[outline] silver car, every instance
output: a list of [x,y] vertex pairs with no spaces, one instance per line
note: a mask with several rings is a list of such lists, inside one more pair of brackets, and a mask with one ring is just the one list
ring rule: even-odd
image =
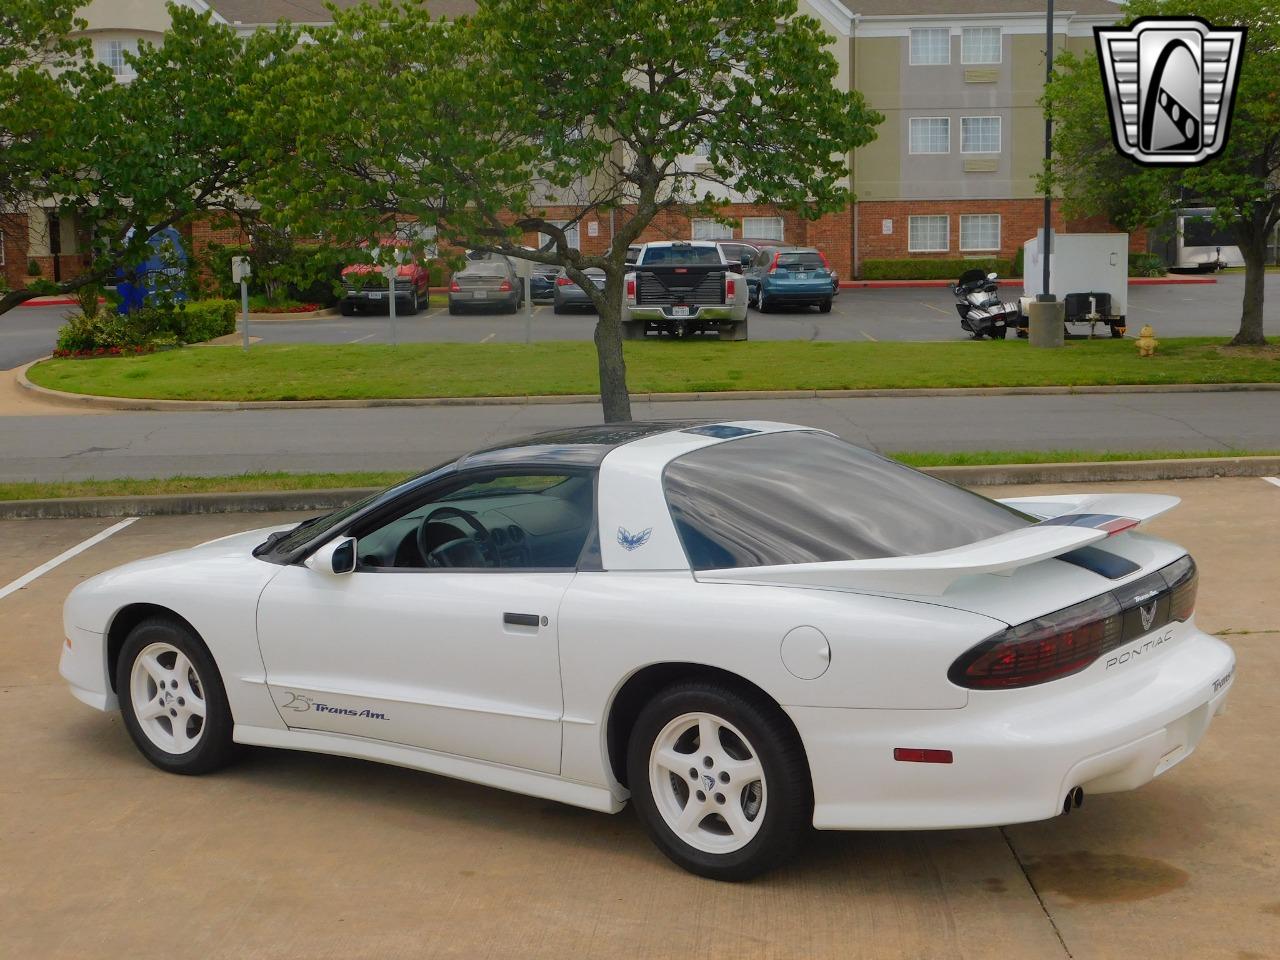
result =
[[[554,301],[553,313],[561,314],[577,310],[595,312],[595,307],[585,291],[562,269],[556,278],[553,297]],[[602,268],[587,268],[584,272],[599,289],[603,289],[605,282],[605,273]]]
[[456,315],[465,311],[480,310],[485,311],[495,309],[500,312],[514,313],[524,304],[523,283],[509,259],[500,258],[470,261],[464,269],[453,274],[449,284],[448,303],[449,314]]

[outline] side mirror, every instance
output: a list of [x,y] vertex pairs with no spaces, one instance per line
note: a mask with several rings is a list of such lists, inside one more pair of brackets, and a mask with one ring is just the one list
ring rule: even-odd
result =
[[743,267],[749,267],[753,261],[753,257],[749,254],[744,254],[741,258],[740,262]]
[[339,537],[325,544],[305,560],[304,564],[314,571],[331,575],[344,575],[354,572],[356,565],[356,539],[351,537]]

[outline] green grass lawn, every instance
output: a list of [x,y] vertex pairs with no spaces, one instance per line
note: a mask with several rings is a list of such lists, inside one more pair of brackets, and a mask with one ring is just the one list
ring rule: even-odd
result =
[[[1164,338],[1156,357],[1141,359],[1132,340],[1071,340],[1060,350],[1037,350],[1020,340],[912,343],[757,341],[743,343],[652,340],[625,344],[630,390],[645,393],[693,391],[1203,383],[1280,381],[1280,351],[1275,348],[1229,348],[1216,338]],[[235,347],[187,348],[138,357],[46,361],[30,369],[29,378],[39,385],[65,391],[122,397],[221,400],[274,400],[555,395],[597,393],[598,383],[594,345],[588,342],[545,342],[532,344],[258,345],[247,353]]]
[[[119,496],[174,495],[201,493],[260,492],[387,487],[411,475],[398,471],[367,471],[360,472],[301,474],[281,472],[261,472],[209,477],[177,476],[173,478],[0,483],[0,501]],[[896,452],[887,455],[912,466],[921,467],[1054,463],[1255,456],[1280,456],[1280,450],[1108,451],[1069,450],[1046,451]]]

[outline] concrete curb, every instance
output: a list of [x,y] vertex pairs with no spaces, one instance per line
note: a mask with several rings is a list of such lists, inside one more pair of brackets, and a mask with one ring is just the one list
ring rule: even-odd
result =
[[[121,398],[70,393],[46,388],[31,382],[25,372],[45,357],[24,365],[16,370],[17,385],[50,402],[79,408],[131,411],[231,411],[271,409],[353,409],[383,407],[450,406],[487,406],[600,403],[599,394],[491,397],[394,398],[338,400],[251,401],[203,401]],[[893,398],[1154,393],[1200,393],[1280,391],[1280,382],[1259,383],[1143,384],[950,388],[942,389],[916,388],[638,393],[629,395],[633,403],[732,400],[767,400]]]
[[[250,312],[249,317],[250,323],[273,323],[307,321],[336,318],[340,316],[340,311],[336,308],[325,308],[318,311],[313,311],[302,313],[264,313]],[[238,310],[236,316],[237,328],[243,321],[243,315]]]
[[[885,289],[932,288],[951,287],[955,281],[943,279],[925,279],[923,280],[846,280],[840,282],[840,289]],[[1217,283],[1216,277],[1190,276],[1168,276],[1164,277],[1128,277],[1128,284],[1141,286],[1158,285],[1212,284]],[[1000,278],[1000,283],[1011,286],[1021,286],[1025,282],[1020,278]]]
[[[17,501],[0,501],[0,520],[88,518],[332,510],[374,493],[373,487],[318,490],[72,498]],[[923,468],[924,473],[967,487],[1083,482],[1149,481],[1223,477],[1252,477],[1280,475],[1280,456],[1259,457],[968,466]]]

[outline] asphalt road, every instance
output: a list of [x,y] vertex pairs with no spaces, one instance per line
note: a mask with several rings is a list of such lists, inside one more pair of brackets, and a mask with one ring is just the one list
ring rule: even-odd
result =
[[[601,422],[600,408],[592,404],[323,409],[0,417],[0,481],[215,475],[265,470],[309,472],[365,470],[422,470],[475,448],[546,429]],[[714,418],[759,418],[803,423],[830,430],[857,444],[885,451],[929,450],[1050,449],[1133,450],[1280,449],[1280,394],[1260,393],[1196,393],[674,402],[634,404],[635,419]]]
[[[1200,563],[1198,626],[1229,635],[1240,662],[1226,714],[1215,719],[1194,755],[1138,791],[1089,797],[1072,816],[1000,829],[813,834],[784,869],[745,885],[709,882],[677,870],[652,847],[632,814],[603,815],[401,768],[312,754],[253,749],[227,770],[205,777],[170,776],[151,767],[131,745],[117,715],[99,713],[74,700],[57,674],[62,599],[82,579],[129,560],[290,518],[285,515],[165,517],[140,520],[0,600],[7,635],[0,647],[0,751],[6,770],[0,793],[0,956],[16,958],[111,958],[179,955],[221,960],[364,958],[741,958],[751,960],[1044,960],[1160,957],[1170,960],[1262,960],[1275,957],[1280,910],[1280,776],[1270,757],[1280,713],[1274,693],[1280,670],[1277,554],[1257,548],[1280,538],[1280,489],[1254,478],[1114,486],[1122,492],[1177,492],[1184,505],[1153,523],[1152,532],[1186,545]],[[112,520],[28,520],[0,523],[0,587],[113,524]]]
[[[810,308],[782,313],[750,314],[750,337],[759,340],[957,340],[969,336],[960,328],[952,294],[945,288],[843,290],[830,314],[823,315]],[[1129,291],[1131,336],[1145,323],[1153,324],[1158,336],[1213,335],[1230,336],[1238,327],[1243,289],[1242,275],[1222,275],[1215,284],[1132,285]],[[397,336],[401,342],[522,342],[526,335],[525,315],[448,315],[442,294],[435,294],[431,308],[416,317],[398,317]],[[251,333],[268,343],[390,343],[390,319],[384,314],[313,321],[252,323]],[[46,355],[52,348],[56,331],[69,307],[22,307],[0,317],[0,370]],[[536,305],[530,329],[535,340],[590,340],[593,334],[593,314],[555,315],[549,305]],[[1266,322],[1272,331],[1280,331],[1280,273],[1267,275]],[[1010,299],[1020,294],[1020,286],[1011,286],[1004,289]]]

